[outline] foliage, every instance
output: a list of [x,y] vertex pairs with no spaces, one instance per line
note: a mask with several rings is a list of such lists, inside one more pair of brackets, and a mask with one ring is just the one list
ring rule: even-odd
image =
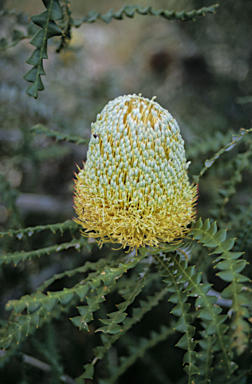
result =
[[[43,371],[44,376],[38,382],[53,382],[88,383],[90,378],[101,384],[132,382],[152,382],[200,384],[219,383],[251,383],[251,284],[248,257],[252,244],[251,190],[245,182],[251,177],[249,167],[252,155],[251,128],[211,132],[188,148],[188,156],[192,162],[193,182],[199,186],[199,218],[192,223],[187,235],[176,244],[165,244],[161,249],[148,247],[128,253],[111,248],[111,243],[99,250],[94,239],[80,236],[80,229],[67,213],[58,212],[43,223],[44,217],[22,214],[18,200],[30,188],[37,193],[41,185],[36,171],[47,161],[48,153],[38,146],[36,140],[52,152],[53,163],[60,165],[60,157],[67,157],[69,152],[64,150],[64,144],[83,154],[88,140],[73,129],[66,130],[32,120],[32,124],[21,126],[24,133],[19,147],[3,147],[3,153],[12,159],[1,171],[0,187],[2,212],[7,212],[9,216],[0,227],[0,257],[1,299],[5,305],[0,324],[0,365],[3,377],[8,377],[9,365],[14,363],[19,373],[15,383],[36,381],[36,369]],[[72,16],[70,0],[42,0],[46,11],[30,17],[31,22],[20,12],[5,9],[1,11],[0,17],[13,18],[16,26],[22,25],[22,32],[14,28],[11,37],[0,39],[0,50],[5,51],[30,37],[35,50],[26,62],[33,67],[23,78],[31,83],[26,93],[36,99],[44,88],[41,77],[45,75],[43,60],[48,58],[48,42],[51,37],[58,53],[67,47],[72,37],[72,29],[83,24],[101,21],[109,24],[113,19],[134,18],[136,14],[147,16],[158,16],[167,20],[190,21],[209,13],[214,13],[217,5],[185,11],[156,10],[151,6],[126,5],[119,11],[109,10],[106,14],[93,10],[79,20]],[[29,160],[35,178],[18,191],[9,175],[16,170],[18,164]],[[214,186],[206,212],[200,197]],[[237,99],[241,105],[251,102],[251,95]],[[56,191],[57,198],[64,183],[59,182]],[[6,121],[14,119],[6,113]],[[30,277],[35,274],[35,283]],[[23,125],[17,118],[17,125]]]

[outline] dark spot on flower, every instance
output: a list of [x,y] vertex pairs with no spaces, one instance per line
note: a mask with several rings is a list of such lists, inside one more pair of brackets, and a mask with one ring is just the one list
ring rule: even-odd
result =
[[99,135],[94,133],[93,136],[95,138],[97,138],[98,137],[99,139]]

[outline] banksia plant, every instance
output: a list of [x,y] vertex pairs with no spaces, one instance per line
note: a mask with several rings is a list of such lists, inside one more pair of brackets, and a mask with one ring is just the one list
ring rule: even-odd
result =
[[122,247],[137,248],[144,246],[159,246],[167,242],[177,241],[187,233],[188,226],[195,216],[196,186],[190,185],[187,173],[189,162],[186,162],[184,144],[177,122],[168,111],[161,107],[154,99],[150,100],[139,95],[129,95],[119,97],[107,104],[92,125],[92,132],[86,162],[77,175],[74,203],[78,218],[74,220],[83,227],[82,235],[99,238],[99,246],[105,242],[120,243]]

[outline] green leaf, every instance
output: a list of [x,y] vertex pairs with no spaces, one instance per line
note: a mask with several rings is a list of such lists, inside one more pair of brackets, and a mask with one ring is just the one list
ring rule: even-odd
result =
[[[194,349],[196,345],[196,341],[189,339],[189,333],[187,334],[186,332],[180,339],[176,345],[178,347],[185,350],[188,350],[189,345],[192,350]],[[195,331],[194,327],[190,326],[188,326],[186,331],[191,330],[190,334],[193,336],[195,332]]]
[[197,10],[193,10],[188,12],[183,10],[179,12],[171,11],[164,9],[160,9],[158,10],[154,9],[150,6],[144,7],[141,4],[140,6],[134,5],[124,5],[120,10],[115,12],[111,9],[105,14],[101,14],[94,10],[90,11],[82,20],[78,20],[74,19],[73,24],[78,27],[84,22],[93,23],[99,19],[106,23],[110,23],[114,19],[118,20],[122,20],[124,15],[130,18],[134,17],[137,12],[140,15],[147,15],[159,17],[162,17],[168,20],[180,20],[184,21],[191,20],[195,20],[195,17],[204,15],[207,13],[213,13],[215,9],[218,5],[214,5],[209,7],[205,7]]
[[107,315],[117,323],[121,323],[125,318],[127,314],[125,313],[121,313],[117,311],[110,313]]
[[175,326],[175,329],[180,332],[183,333],[187,332],[187,328],[188,324],[191,324],[193,320],[193,316],[191,314],[187,314],[187,313],[183,315],[185,316],[181,316]]
[[37,312],[33,314],[32,314],[31,318],[30,316],[31,324],[33,324],[37,329],[40,323],[40,320],[39,313]]
[[22,329],[22,333],[24,333],[26,337],[27,336],[28,336],[30,329],[30,317],[24,315],[20,315],[18,319],[18,323],[21,325]]
[[[71,290],[67,290],[69,289],[64,288],[62,293],[58,296],[58,300],[59,300],[61,304],[65,306],[70,303],[70,302],[74,296],[74,292]],[[53,298],[56,300],[57,302],[57,298]]]
[[54,36],[61,36],[62,34],[62,32],[58,25],[53,21],[49,21],[47,27],[46,34],[46,38],[48,39]]
[[79,328],[81,327],[82,320],[82,316],[76,316],[72,318],[70,318],[70,319],[75,326]]
[[88,379],[93,379],[94,371],[94,366],[91,364],[93,363],[84,365],[85,373],[83,374],[83,378]]
[[58,0],[42,0],[46,8],[49,10],[50,14],[50,19],[55,21],[60,20],[64,17],[61,7]]
[[19,343],[21,339],[22,334],[21,331],[21,327],[20,325],[16,323],[12,323],[11,325],[15,325],[15,328],[10,326],[10,328],[9,329],[12,334],[12,340],[18,344],[19,344]]
[[43,48],[43,50],[45,49],[44,46],[46,43],[46,31],[44,29],[40,29],[31,40],[30,43],[32,45],[39,49]]
[[[67,141],[72,142],[78,144],[88,144],[88,140],[81,137],[74,136],[65,134],[61,132],[56,131],[49,129],[41,124],[38,124],[34,126],[29,130],[33,133],[46,135],[44,136],[49,137],[55,138],[58,141]],[[73,226],[74,224],[77,228],[78,227],[77,224],[75,224],[72,220]]]
[[[48,312],[52,312],[51,311],[56,305],[58,301],[58,298],[56,297],[49,297],[51,296],[47,297],[42,301]],[[48,294],[49,296],[49,293]]]
[[29,312],[31,314],[35,312],[41,307],[42,303],[41,301],[37,301],[34,297],[33,301],[29,301],[27,304],[27,309]]
[[238,262],[234,263],[232,267],[233,273],[239,273],[244,269],[247,264],[248,264],[246,260],[239,260]]
[[190,363],[191,364],[186,365],[184,368],[185,372],[189,375],[190,373],[190,375],[194,375],[199,374],[199,370],[198,369],[195,365]]
[[172,314],[179,317],[180,316],[181,316],[185,313],[189,311],[190,307],[190,304],[188,303],[178,303],[171,311]]
[[118,325],[118,324],[114,322],[110,324],[108,325],[110,326],[102,327],[99,328],[95,331],[98,332],[103,332],[108,333],[113,335],[114,334],[118,334],[116,333],[122,332],[122,326]]
[[[42,67],[34,67],[24,75],[24,79],[30,82],[34,83],[40,81],[40,85],[39,83],[38,86],[39,88],[43,87],[43,85],[42,83],[39,75],[44,75],[45,73]],[[39,78],[40,80],[38,80]]]
[[211,159],[207,160],[206,161],[204,165],[205,165],[198,175],[194,175],[193,179],[197,184],[202,176],[203,176],[207,169],[209,169],[222,154],[234,148],[237,143],[242,137],[245,134],[252,131],[252,129],[248,129],[250,130],[241,130],[241,135],[233,137],[232,136],[232,141],[218,151]]
[[[198,294],[195,303],[195,307],[196,309],[201,308],[204,306],[207,306],[208,308],[212,308],[212,305],[216,303],[217,299],[217,297],[216,296],[212,296],[208,295],[208,296]],[[202,293],[202,286],[200,286],[200,290]],[[199,294],[199,290],[198,288],[198,292]],[[207,289],[209,286],[208,284],[208,286]]]
[[12,336],[10,335],[5,338],[0,340],[0,348],[2,349],[6,349],[11,345],[12,341]]
[[12,45],[16,45],[19,41],[26,37],[26,35],[21,31],[15,29],[13,30],[12,41]]
[[87,285],[82,285],[84,286],[80,286],[75,290],[81,301],[83,301],[83,300],[86,296],[87,293],[89,289],[89,286]]
[[42,28],[46,28],[46,24],[47,24],[49,17],[49,15],[48,10],[46,10],[40,13],[30,17],[31,21],[40,27]]
[[47,52],[43,52],[41,49],[37,48],[31,55],[27,60],[26,63],[34,66],[35,67],[39,67],[41,65],[42,61],[41,59],[48,59]]
[[0,50],[4,50],[8,47],[8,43],[6,39],[5,38],[1,38],[0,41]]
[[140,249],[139,247],[139,251],[142,256],[146,256],[149,252],[149,249],[141,247]]
[[214,319],[214,315],[221,313],[221,308],[217,306],[214,306],[210,308],[208,307],[203,308],[199,313],[198,317],[204,320],[212,320]]
[[226,271],[221,271],[217,273],[218,278],[219,277],[223,280],[227,282],[232,282],[233,280],[233,274],[232,270],[224,270]]
[[[93,321],[93,315],[91,311],[90,313],[89,306],[81,306],[77,307],[77,308],[80,314],[85,320],[87,322],[91,321],[92,319]],[[98,305],[97,303],[96,309],[98,309]]]
[[17,313],[22,312],[25,307],[26,309],[26,303],[25,301],[13,300],[11,301],[9,307],[7,304],[6,306],[6,310],[10,310],[14,308],[15,312]]
[[26,92],[30,96],[37,98],[38,96],[38,91],[42,91],[44,88],[40,75],[45,75],[45,72],[43,68],[43,59],[47,59],[47,40],[54,36],[58,36],[62,35],[62,31],[55,21],[63,18],[63,14],[62,10],[58,0],[51,0],[47,1],[43,1],[47,9],[39,14],[35,15],[30,18],[34,24],[40,27],[41,29],[37,31],[29,43],[37,48],[27,61],[27,63],[33,65],[33,68],[23,77],[28,81],[34,83],[34,84],[28,87]]

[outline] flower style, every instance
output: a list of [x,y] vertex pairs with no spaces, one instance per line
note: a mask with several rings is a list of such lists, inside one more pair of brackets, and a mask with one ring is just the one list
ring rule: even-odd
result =
[[74,201],[76,213],[79,218],[73,219],[83,227],[82,235],[90,237],[99,238],[99,246],[106,242],[120,243],[124,247],[159,246],[167,242],[177,241],[187,233],[189,223],[196,217],[195,205],[197,197],[197,186],[190,185],[187,173],[189,163],[186,162],[184,144],[177,122],[170,114],[155,101],[136,95],[120,96],[107,104],[92,125],[92,132],[86,162],[77,175]]

